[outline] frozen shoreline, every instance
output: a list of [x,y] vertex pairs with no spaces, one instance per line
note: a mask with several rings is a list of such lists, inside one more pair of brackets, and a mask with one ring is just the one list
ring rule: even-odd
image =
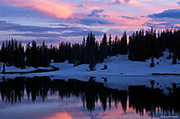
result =
[[[104,82],[104,78],[108,79],[106,80],[108,81],[104,84],[108,87],[120,89],[127,89],[129,85],[143,85],[150,86],[150,81],[153,80],[157,83],[161,84],[159,85],[155,85],[155,87],[157,87],[165,89],[168,87],[172,87],[172,83],[180,83],[180,79],[179,81],[180,75],[180,64],[173,65],[171,64],[172,60],[165,59],[169,53],[165,53],[164,57],[162,57],[159,59],[155,59],[155,67],[151,69],[150,65],[151,61],[149,59],[145,62],[143,62],[129,61],[127,55],[119,55],[107,58],[104,63],[100,63],[96,65],[96,70],[94,71],[87,71],[88,67],[88,64],[84,64],[74,67],[73,64],[68,64],[68,62],[60,63],[52,63],[51,65],[60,69],[61,70],[50,72],[35,73],[27,74],[0,74],[0,77],[10,78],[12,79],[18,77],[33,77],[37,76],[39,77],[48,76],[52,78],[50,79],[62,79],[66,80],[74,78],[83,81],[88,81],[90,76],[96,77],[94,81],[100,82]],[[26,67],[28,68],[22,70],[14,67],[9,67],[5,69],[8,71],[14,71],[18,72],[23,71],[28,71],[35,70],[35,69],[31,67]],[[104,66],[105,63],[108,67],[107,70],[101,70]],[[41,67],[41,69],[48,69],[50,68],[45,68]],[[151,74],[155,73],[158,75],[153,75]],[[175,75],[170,75],[170,74],[174,74]]]
[[[162,57],[159,59],[154,59],[155,67],[151,68],[150,65],[151,61],[150,59],[145,62],[132,61],[128,60],[128,56],[126,55],[119,55],[106,58],[104,63],[98,63],[96,66],[96,70],[94,71],[87,71],[88,69],[88,64],[84,64],[74,67],[73,64],[68,64],[68,62],[67,61],[63,63],[51,63],[51,66],[53,66],[58,68],[61,70],[50,72],[46,72],[27,74],[6,74],[5,76],[7,77],[26,76],[24,77],[43,76],[70,76],[74,75],[83,76],[100,76],[98,75],[107,76],[121,76],[119,77],[126,76],[151,76],[152,74],[157,75],[171,75],[169,74],[176,75],[180,75],[180,64],[173,65],[171,62],[173,61],[165,58],[169,55],[168,54],[166,51],[164,54],[164,57]],[[48,70],[53,68],[51,67],[42,67],[36,68],[38,69],[32,67],[27,67],[24,69],[22,69],[16,68],[12,66],[13,67],[8,67],[6,68],[6,72],[28,72],[40,69]],[[102,70],[105,64],[108,66],[107,70]],[[3,76],[5,75],[2,74],[0,74],[1,78]]]

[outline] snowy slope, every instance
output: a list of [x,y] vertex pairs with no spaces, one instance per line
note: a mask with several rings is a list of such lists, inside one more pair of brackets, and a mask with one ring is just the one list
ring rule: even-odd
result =
[[[73,64],[68,64],[68,62],[67,61],[63,63],[52,63],[51,65],[59,68],[60,70],[58,71],[41,73],[27,74],[21,75],[24,76],[30,76],[28,75],[35,76],[76,76],[74,75],[81,76],[83,75],[88,76],[149,76],[153,73],[180,73],[180,64],[173,65],[171,64],[172,60],[169,60],[165,58],[168,56],[168,53],[164,53],[165,55],[159,59],[155,59],[155,67],[153,68],[150,67],[151,60],[150,59],[145,62],[141,62],[133,61],[128,60],[128,56],[126,55],[119,55],[106,58],[104,63],[100,63],[96,65],[96,70],[94,71],[88,71],[88,64],[84,64],[74,67]],[[13,67],[6,67],[6,71],[8,72],[12,72],[14,71],[16,72],[31,71],[36,69],[32,67],[27,67],[24,69],[20,69]],[[107,70],[101,70],[104,66],[104,64],[107,64],[108,68]],[[37,69],[48,69],[50,68],[45,68],[41,67]],[[10,76],[9,75],[6,75],[6,76]],[[156,63],[159,62],[159,64]],[[11,76],[13,76],[14,75],[10,75]],[[13,74],[16,75],[18,74]]]
[[[150,67],[151,60],[148,60],[145,62],[129,61],[127,55],[119,55],[111,57],[106,59],[104,63],[98,64],[96,66],[96,70],[91,72],[86,70],[88,69],[88,64],[85,64],[75,67],[74,68],[72,64],[70,67],[70,65],[66,63],[66,68],[68,65],[68,68],[63,69],[55,73],[58,73],[58,75],[70,75],[68,74],[75,75],[93,75],[95,76],[100,75],[104,76],[102,75],[115,76],[113,75],[133,76],[139,76],[150,75],[153,73],[180,73],[180,64],[173,65],[171,64],[172,60],[169,60],[165,58],[168,56],[168,53],[165,53],[164,57],[162,57],[159,59],[155,59],[155,67],[153,68]],[[107,64],[108,68],[107,70],[102,70],[100,69],[104,67],[104,64]],[[61,66],[64,67],[64,66],[60,65],[53,65],[55,66],[59,66],[60,70],[61,68]],[[156,63],[159,62],[159,64]]]
[[[68,62],[60,63],[52,63],[51,65],[59,68],[60,70],[59,71],[49,72],[40,73],[24,74],[5,74],[7,75],[0,74],[1,77],[6,76],[4,77],[11,78],[23,76],[27,77],[42,76],[49,76],[53,79],[62,79],[67,80],[71,78],[75,78],[80,80],[87,81],[89,80],[89,77],[94,76],[96,81],[99,82],[104,82],[104,78],[107,78],[107,82],[104,84],[108,87],[120,89],[126,89],[131,85],[145,85],[150,86],[150,81],[153,80],[156,82],[155,87],[160,87],[165,89],[168,87],[172,87],[172,83],[180,83],[180,79],[179,81],[180,76],[152,76],[152,73],[180,73],[180,64],[173,65],[171,64],[172,60],[169,60],[165,58],[169,55],[166,52],[164,56],[159,59],[155,59],[155,67],[153,68],[150,67],[151,60],[146,60],[148,61],[144,62],[129,61],[127,55],[119,55],[107,58],[104,63],[100,63],[96,65],[96,70],[94,71],[87,71],[88,67],[88,64],[84,64],[74,67],[73,64],[68,64]],[[19,72],[23,70],[13,67],[8,67],[7,66],[6,71],[14,71]],[[31,67],[27,67],[22,71],[30,71],[35,69]],[[102,70],[100,69],[104,67],[104,64],[107,64],[108,68],[107,70]],[[157,62],[159,62],[158,66]]]

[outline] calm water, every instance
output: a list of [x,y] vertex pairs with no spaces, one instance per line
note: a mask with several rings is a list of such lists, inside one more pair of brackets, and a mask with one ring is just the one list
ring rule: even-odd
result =
[[129,86],[128,90],[120,90],[112,89],[105,87],[103,83],[96,83],[91,76],[88,82],[84,82],[73,79],[69,79],[69,81],[59,80],[52,80],[48,77],[42,77],[26,78],[20,77],[22,78],[10,79],[2,79],[2,82],[0,82],[0,119],[142,119],[171,118],[175,119],[180,118],[180,88],[175,84],[172,85],[172,88],[169,88],[169,94],[164,95],[163,90],[153,87],[154,82],[149,82],[152,86],[149,88],[145,86]]

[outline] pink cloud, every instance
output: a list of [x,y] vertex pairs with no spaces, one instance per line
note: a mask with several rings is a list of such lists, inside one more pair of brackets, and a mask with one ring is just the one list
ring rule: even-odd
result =
[[180,27],[180,24],[174,24],[175,27]]
[[54,16],[58,18],[66,18],[70,17],[73,12],[71,9],[71,5],[67,3],[56,0],[2,0],[0,3],[1,4],[6,4],[12,6],[17,6],[30,7],[36,9],[40,11]]

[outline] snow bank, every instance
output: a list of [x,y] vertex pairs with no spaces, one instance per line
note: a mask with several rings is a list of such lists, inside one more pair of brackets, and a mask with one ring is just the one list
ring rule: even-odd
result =
[[[180,73],[180,64],[173,65],[171,64],[172,60],[169,60],[165,58],[168,56],[168,53],[164,53],[165,55],[159,59],[154,59],[155,65],[154,69],[150,67],[151,60],[150,59],[145,62],[129,61],[127,55],[119,55],[107,58],[104,63],[100,63],[96,65],[96,70],[94,71],[87,71],[88,67],[88,64],[84,64],[74,67],[73,64],[68,64],[68,62],[60,63],[52,63],[51,66],[57,67],[61,70],[57,71],[51,72],[38,73],[28,74],[24,74],[21,76],[57,76],[55,77],[62,76],[66,77],[81,76],[151,76],[153,72],[154,73]],[[32,67],[27,67],[24,69],[20,69],[13,67],[7,67],[6,70],[8,72],[18,72],[31,71],[36,69]],[[100,70],[103,68],[105,64],[109,67],[108,68],[107,70]],[[17,75],[18,74],[15,74],[11,75],[5,75],[8,77],[13,77]],[[51,67],[46,68],[44,67],[40,67],[37,69],[50,69]]]
[[[87,71],[88,67],[88,64],[84,64],[74,67],[74,65],[72,64],[68,64],[68,62],[60,63],[52,63],[51,66],[57,67],[61,70],[57,71],[40,73],[24,74],[0,74],[0,77],[12,78],[24,76],[24,77],[45,76],[49,76],[53,79],[62,79],[67,80],[71,78],[75,78],[79,80],[86,81],[88,81],[90,76],[97,77],[94,79],[98,82],[103,82],[105,83],[106,86],[112,88],[118,89],[122,89],[123,90],[128,88],[128,86],[133,85],[145,85],[151,87],[150,82],[151,80],[155,80],[155,87],[165,89],[168,87],[172,87],[172,83],[178,83],[180,84],[179,76],[152,76],[152,73],[180,73],[180,64],[173,65],[171,64],[172,60],[169,60],[165,58],[169,55],[166,52],[164,56],[159,59],[154,59],[155,61],[155,67],[153,68],[150,67],[151,60],[150,59],[145,62],[129,61],[127,55],[119,55],[107,58],[104,63],[100,63],[96,65],[96,70],[94,71]],[[18,72],[31,71],[36,69],[32,67],[27,67],[24,69],[20,69],[13,67],[8,67],[7,66],[6,71],[11,72]],[[108,67],[109,68],[106,70],[101,70],[104,66],[105,63]],[[41,69],[48,69],[52,67],[44,68],[46,67],[44,67],[38,67]],[[107,79],[107,82],[104,82],[105,81],[104,79]]]

